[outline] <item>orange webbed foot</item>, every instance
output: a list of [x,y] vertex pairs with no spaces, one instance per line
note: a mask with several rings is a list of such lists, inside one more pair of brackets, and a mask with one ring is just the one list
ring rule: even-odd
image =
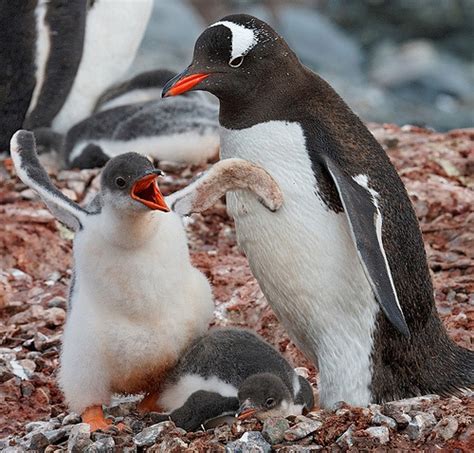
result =
[[[83,422],[89,424],[92,432],[99,430],[105,431],[110,429],[114,426],[111,420],[105,418],[103,411],[102,406],[92,406],[83,411],[82,418]],[[123,428],[118,427],[122,430]]]

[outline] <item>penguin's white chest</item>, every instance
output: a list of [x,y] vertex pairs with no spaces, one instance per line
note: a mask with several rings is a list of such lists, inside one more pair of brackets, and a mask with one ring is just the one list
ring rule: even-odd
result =
[[[228,210],[235,220],[239,244],[247,256],[252,270],[270,304],[292,338],[313,361],[318,361],[321,372],[321,387],[326,391],[321,396],[322,404],[327,406],[342,399],[355,404],[367,404],[370,399],[370,356],[372,348],[372,333],[378,308],[353,244],[345,214],[331,212],[318,195],[318,183],[313,172],[302,128],[298,123],[271,121],[241,130],[221,130],[221,158],[239,157],[261,165],[273,176],[282,190],[284,201],[281,209],[275,214],[264,208],[252,193],[240,191],[227,194]],[[353,395],[352,400],[340,397],[349,393]]]

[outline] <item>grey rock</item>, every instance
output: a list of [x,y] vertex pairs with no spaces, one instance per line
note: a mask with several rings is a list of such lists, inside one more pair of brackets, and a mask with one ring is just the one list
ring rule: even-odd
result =
[[30,422],[25,425],[25,428],[27,433],[36,432],[43,432],[52,430],[57,428],[61,425],[55,421],[49,420],[51,421],[36,421]]
[[351,448],[354,444],[353,435],[354,429],[354,425],[351,425],[336,441],[337,445],[342,448],[344,449]]
[[275,444],[279,443],[283,441],[285,436],[285,432],[289,429],[289,423],[287,419],[281,418],[270,418],[264,421],[262,432],[263,437],[271,444]]
[[248,431],[243,434],[239,440],[231,442],[226,445],[226,453],[271,453],[271,446],[264,438],[260,432],[254,431]]
[[303,416],[297,416],[296,419],[297,423],[291,428],[284,433],[284,439],[288,441],[293,441],[301,439],[316,431],[322,427],[323,423],[318,420],[311,419],[307,417]]
[[3,365],[1,365],[0,368],[0,384],[1,384],[7,381],[13,377],[14,377],[14,375],[9,368]]
[[79,423],[81,424],[74,425],[71,429],[69,438],[68,443],[68,451],[72,453],[79,453],[84,451],[88,447],[92,444],[92,440],[90,438],[90,425],[86,423]]
[[365,431],[369,436],[369,437],[378,439],[378,440],[382,446],[383,445],[389,442],[390,438],[389,433],[389,429],[385,426],[379,426],[375,427],[370,427],[365,430]]
[[62,421],[62,425],[70,425],[77,424],[81,422],[81,418],[80,415],[77,414],[72,412],[65,416]]
[[158,423],[146,428],[134,437],[134,443],[139,447],[145,447],[153,445],[156,441],[158,437],[174,428],[174,423],[167,421],[163,421],[165,422]]
[[11,446],[4,449],[2,449],[2,453],[22,453],[28,451],[24,448],[19,446]]
[[56,444],[63,440],[67,435],[71,428],[67,429],[63,427],[54,430],[48,431],[46,431],[43,433],[48,440],[49,444]]
[[54,297],[48,301],[48,304],[47,304],[49,308],[55,307],[64,309],[64,311],[67,307],[67,301],[64,297],[58,296],[56,296]]
[[423,438],[436,424],[436,419],[433,414],[421,412],[418,412],[418,414],[414,416],[408,425],[404,432],[406,433],[411,440],[419,440]]
[[279,453],[310,453],[319,451],[323,450],[323,446],[315,444],[303,445],[298,445],[294,444],[296,445],[290,445],[279,447],[278,450]]
[[[397,422],[392,418],[382,414],[378,412],[373,415],[372,419],[372,423],[379,426],[386,426],[390,428],[395,429],[397,428]],[[408,425],[408,420],[407,423]]]
[[115,442],[113,438],[109,436],[104,436],[93,443],[86,448],[85,453],[113,453],[115,450]]
[[26,445],[28,450],[39,451],[43,451],[49,444],[49,442],[47,438],[43,433],[39,432],[36,432],[38,433],[34,433],[30,438],[29,441]]
[[433,432],[435,432],[437,436],[442,438],[446,441],[454,437],[457,431],[459,426],[458,422],[455,417],[451,416],[447,416],[440,420],[437,425],[433,428]]
[[425,405],[439,400],[441,396],[433,394],[434,395],[427,395],[416,397],[399,400],[390,402],[384,404],[383,408],[383,412],[388,415],[387,412],[393,411],[398,409],[399,411],[408,412],[411,410],[419,410]]

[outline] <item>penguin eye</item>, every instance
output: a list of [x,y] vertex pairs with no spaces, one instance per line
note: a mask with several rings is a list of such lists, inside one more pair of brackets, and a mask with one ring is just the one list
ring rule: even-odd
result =
[[239,56],[234,58],[233,58],[229,61],[229,65],[234,68],[240,67],[243,62],[244,58],[243,56]]
[[124,178],[122,177],[117,177],[115,181],[116,185],[120,188],[124,188],[126,186],[126,182]]
[[266,407],[269,408],[273,407],[275,405],[275,401],[274,398],[268,398],[265,403]]

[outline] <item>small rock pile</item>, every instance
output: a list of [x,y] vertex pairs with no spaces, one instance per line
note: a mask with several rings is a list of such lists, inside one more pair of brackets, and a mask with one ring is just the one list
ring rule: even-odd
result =
[[26,425],[26,434],[22,436],[11,436],[0,441],[0,447],[4,453],[35,451],[50,453],[65,452],[107,453],[119,449],[124,452],[150,451],[171,452],[199,452],[203,451],[224,452],[311,452],[328,448],[353,449],[370,449],[379,447],[412,449],[420,447],[457,448],[468,447],[474,439],[474,415],[468,411],[472,397],[442,399],[437,395],[428,395],[361,408],[352,407],[343,403],[337,404],[334,411],[316,410],[304,415],[287,418],[270,418],[262,423],[255,420],[227,424],[189,434],[169,421],[154,423],[155,413],[140,418],[136,413],[136,399],[119,400],[107,410],[107,414],[112,417],[115,423],[122,422],[127,427],[120,432],[114,425],[109,431],[91,433],[88,425],[82,422],[77,414],[61,414],[47,421],[31,422]]

